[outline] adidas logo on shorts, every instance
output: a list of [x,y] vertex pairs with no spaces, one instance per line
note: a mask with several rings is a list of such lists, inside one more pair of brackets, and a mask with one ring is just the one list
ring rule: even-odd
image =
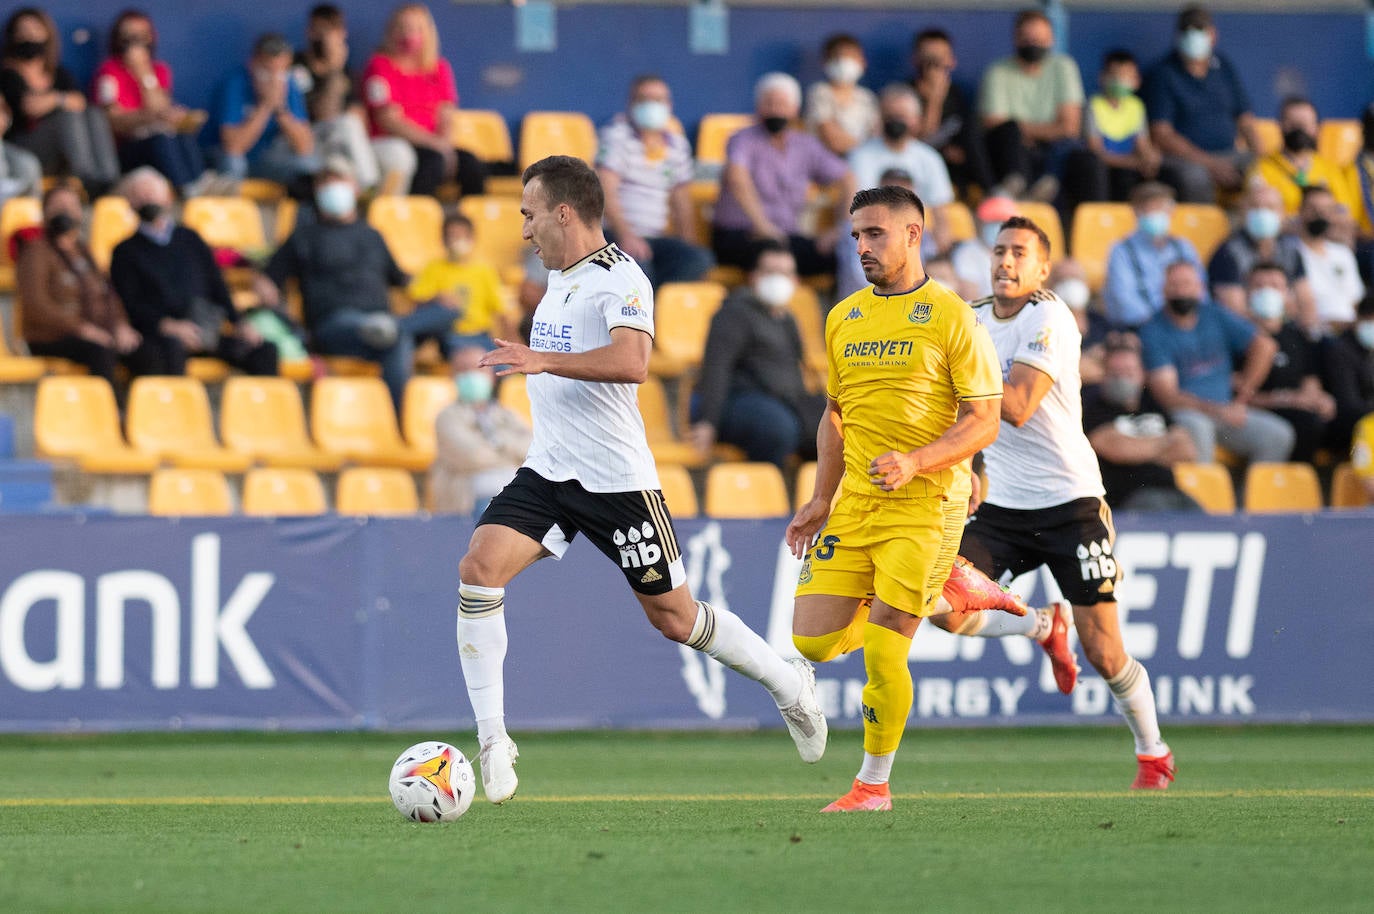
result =
[[645,584],[649,584],[662,580],[662,575],[658,573],[652,566],[640,579],[640,583]]

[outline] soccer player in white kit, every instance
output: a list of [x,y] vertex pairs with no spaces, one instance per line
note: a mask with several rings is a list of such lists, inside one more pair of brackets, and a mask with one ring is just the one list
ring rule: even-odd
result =
[[514,768],[518,752],[504,725],[503,664],[507,646],[503,591],[508,582],[541,557],[561,558],[578,531],[621,568],[650,622],[668,639],[688,645],[763,685],[774,698],[804,761],[816,762],[824,752],[828,728],[817,699],[813,669],[805,659],[784,660],[733,613],[693,599],[638,407],[635,386],[645,380],[654,330],[652,288],[633,259],[605,240],[602,228],[604,194],[595,172],[577,157],[551,156],[530,165],[523,174],[523,233],[550,272],[547,290],[534,315],[529,346],[499,339],[480,364],[501,367],[499,375],[527,374],[534,436],[525,462],[514,479],[486,508],[459,565],[460,589],[457,636],[464,679],[477,722],[481,776],[487,800],[500,804],[514,795],[518,781]]
[[[1016,216],[1003,223],[993,250],[993,296],[973,303],[976,315],[990,333],[1003,369],[1004,386],[999,437],[983,451],[988,481],[986,497],[966,525],[959,552],[993,580],[1047,565],[1072,609],[1073,619],[1087,658],[1109,686],[1133,735],[1138,766],[1133,789],[1165,789],[1174,777],[1174,758],[1160,734],[1149,675],[1141,664],[1126,653],[1120,631],[1115,589],[1121,575],[1113,553],[1115,535],[1096,456],[1083,430],[1079,366],[1081,337],[1071,311],[1055,294],[1042,288],[1049,274],[1050,245],[1045,232],[1030,219]],[[1021,617],[983,613],[952,613],[931,618],[938,626],[961,634],[988,637],[1023,635],[1037,639],[1051,656],[1058,685],[1066,693],[1073,690],[1077,669],[1067,642],[1066,609],[1062,604]]]

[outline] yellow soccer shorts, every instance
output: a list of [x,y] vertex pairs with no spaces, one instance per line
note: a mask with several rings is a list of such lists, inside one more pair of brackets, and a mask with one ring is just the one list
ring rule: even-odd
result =
[[919,617],[926,617],[938,611],[937,603],[960,543],[967,512],[967,500],[942,497],[896,498],[859,495],[844,491],[805,559],[796,593],[852,597],[859,599],[875,595],[887,605]]

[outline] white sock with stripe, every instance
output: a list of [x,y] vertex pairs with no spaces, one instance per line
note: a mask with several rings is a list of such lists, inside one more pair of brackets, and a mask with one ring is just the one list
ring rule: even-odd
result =
[[457,624],[457,638],[461,665],[467,691],[477,723],[479,744],[483,745],[505,736],[503,667],[508,641],[504,612],[504,588],[490,588],[460,583],[460,600]]
[[1157,720],[1156,706],[1148,672],[1135,658],[1130,658],[1119,674],[1106,681],[1114,696],[1116,706],[1124,718],[1134,738],[1136,755],[1144,756],[1162,756],[1168,753],[1168,746],[1162,740]]
[[802,691],[799,674],[757,634],[732,612],[714,607],[702,601],[697,601],[698,612],[693,629],[686,643],[688,647],[699,651],[747,677],[761,683],[771,694],[780,709],[796,703]]

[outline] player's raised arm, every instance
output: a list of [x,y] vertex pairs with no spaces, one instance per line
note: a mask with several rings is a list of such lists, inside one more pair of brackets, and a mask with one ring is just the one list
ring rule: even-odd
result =
[[615,383],[643,383],[646,379],[652,339],[645,331],[629,327],[616,327],[610,331],[611,341],[609,345],[586,351],[573,353],[536,351],[520,343],[496,339],[496,348],[485,355],[480,364],[484,366],[504,366],[497,375],[549,373],[576,380]]
[[1004,382],[1000,413],[1001,418],[1019,428],[1025,425],[1035,413],[1044,397],[1054,387],[1055,379],[1044,371],[1021,362],[1012,365],[1008,378]]

